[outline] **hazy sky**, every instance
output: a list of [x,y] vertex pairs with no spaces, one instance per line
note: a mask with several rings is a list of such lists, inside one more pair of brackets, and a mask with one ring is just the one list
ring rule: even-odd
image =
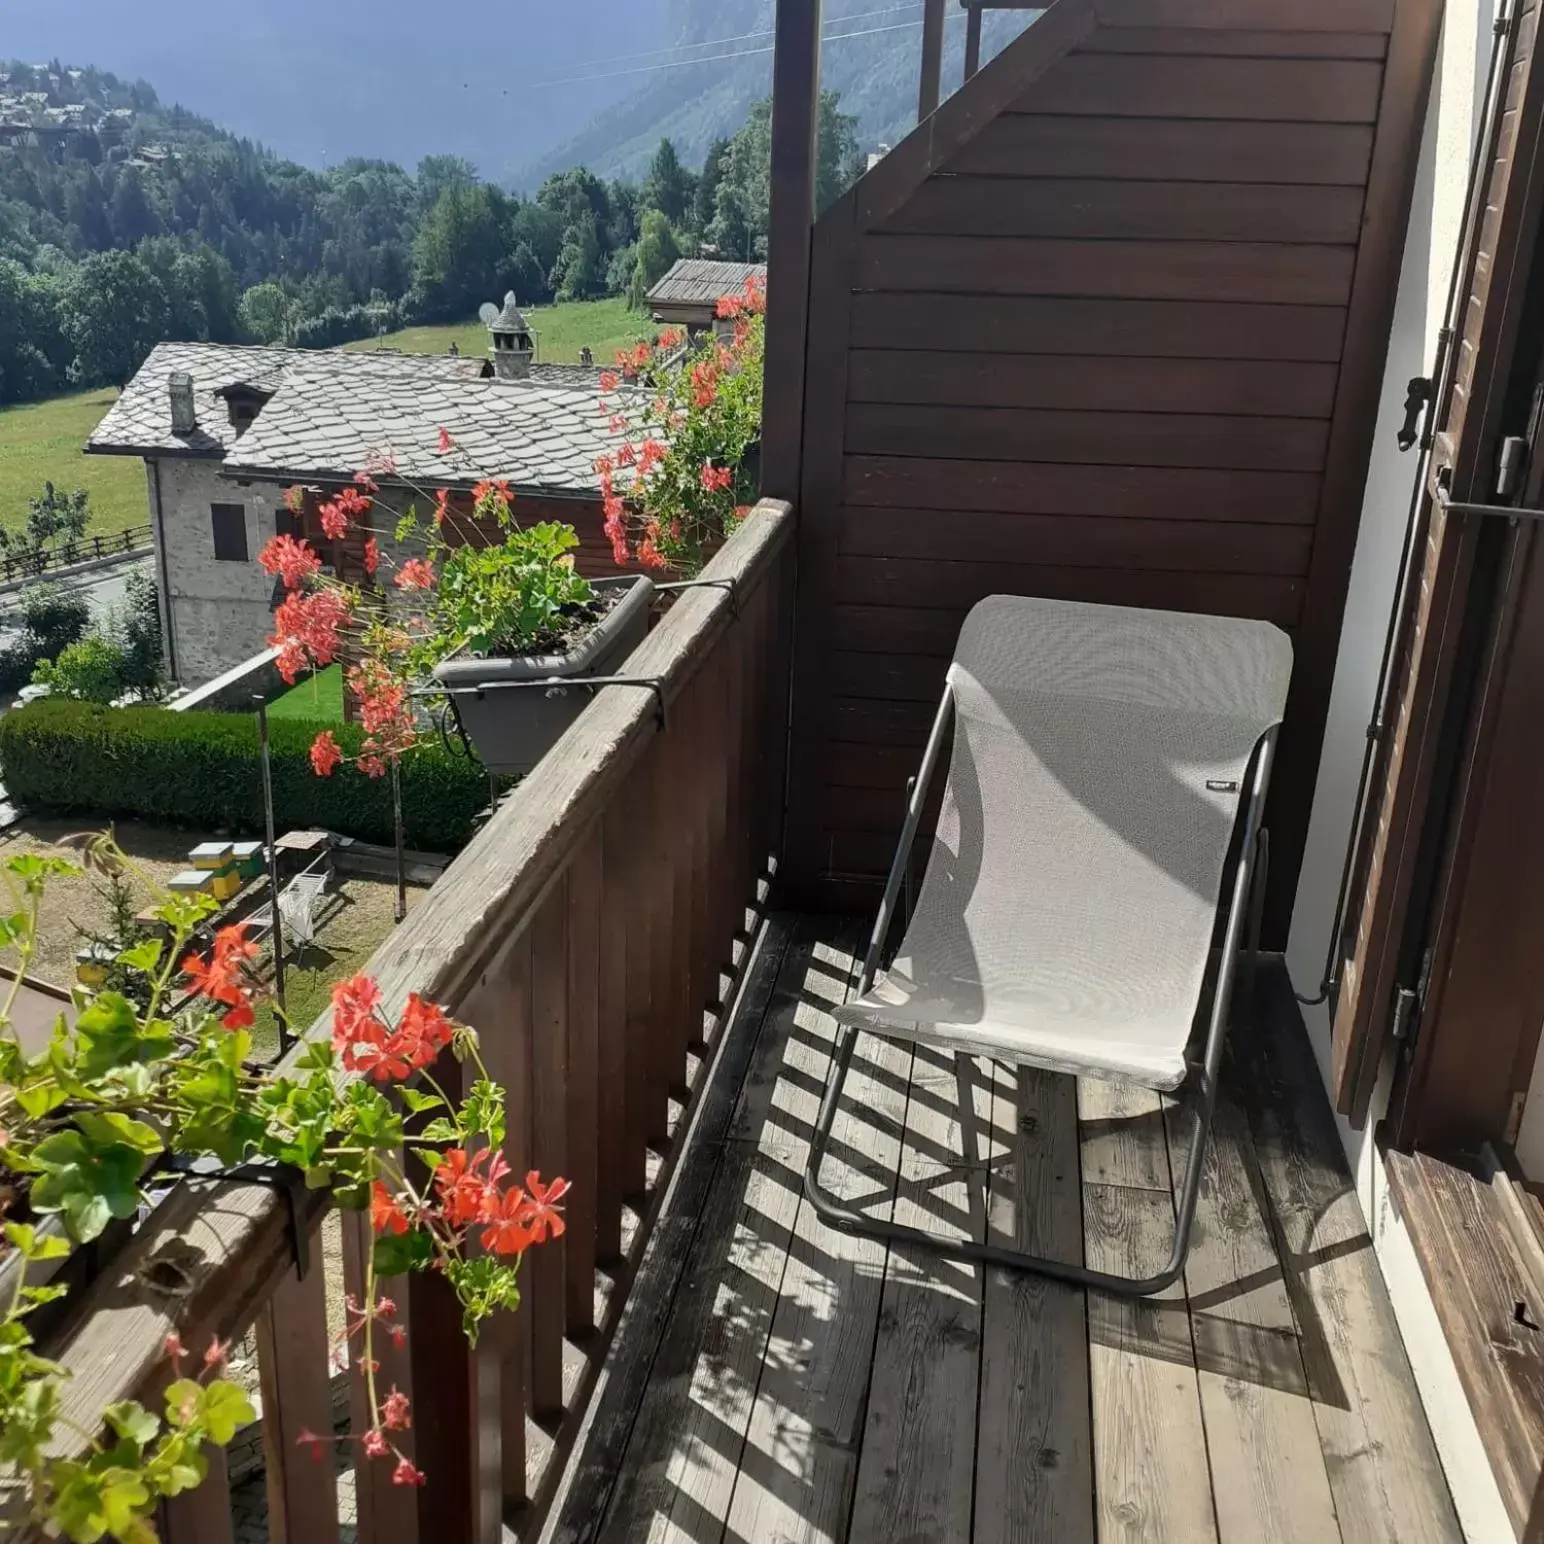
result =
[[[632,59],[665,45],[665,0],[570,0],[565,5],[514,0],[267,0],[257,5],[203,6],[172,0],[0,0],[0,57],[58,58],[148,80],[164,100],[179,102],[237,133],[260,139],[282,154],[312,165],[354,154],[382,156],[411,165],[426,152],[454,152],[470,156],[488,175],[501,176],[580,128],[601,107],[641,82],[627,75],[588,87],[533,87],[530,83],[579,72],[593,60]],[[596,72],[617,68],[616,62],[595,65]]]

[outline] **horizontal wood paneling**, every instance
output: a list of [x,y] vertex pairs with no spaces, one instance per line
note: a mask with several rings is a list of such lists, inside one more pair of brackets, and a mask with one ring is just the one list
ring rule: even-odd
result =
[[1371,126],[1309,123],[1209,122],[1049,116],[1008,114],[994,119],[949,165],[954,174],[1177,181],[1248,182],[1276,185],[1364,186],[1370,164],[1373,135]]
[[1185,181],[983,176],[950,174],[933,177],[881,227],[885,232],[976,236],[1222,242],[1354,244],[1358,238],[1364,196],[1358,186]]
[[922,560],[848,555],[837,559],[838,590],[846,604],[884,606],[909,606],[950,610],[960,614],[989,594],[1002,593],[1261,618],[1286,624],[1296,621],[1303,585],[1297,578],[1240,574],[1203,574],[1038,565],[1028,562],[974,561],[952,558]]
[[[1388,38],[1384,32],[1261,30],[1207,28],[1193,25],[1166,27],[1102,27],[1079,47],[1082,52],[1153,54],[1184,54],[1222,56],[1356,59],[1381,60],[1387,56]],[[1271,21],[1277,27],[1291,17],[1284,6],[1277,6]]]
[[1243,27],[1302,29],[1312,31],[1388,31],[1394,22],[1395,0],[1256,0],[1096,0],[1095,12],[1102,26],[1181,27],[1230,29]]
[[1245,302],[1339,306],[1348,299],[1354,265],[1355,247],[1223,242],[1078,241],[1004,237],[967,237],[876,233],[859,239],[856,288],[887,293],[921,291],[931,295],[959,294],[1094,297],[1111,299]]
[[1089,53],[1071,55],[1037,85],[1032,97],[1034,112],[1052,114],[1303,122],[1374,123],[1382,78],[1382,65],[1368,61],[1132,56]]
[[910,458],[849,456],[844,463],[844,504],[940,510],[1031,511],[1066,515],[1211,521],[1244,519],[1252,523],[1313,524],[1321,480],[1314,474],[1135,467],[1110,467],[923,460]]
[[832,646],[859,652],[885,652],[894,649],[948,659],[957,641],[962,613],[950,610],[840,604],[833,608],[829,635]]
[[1305,575],[1312,548],[1312,528],[1304,526],[1063,517],[1039,514],[849,508],[842,511],[839,550],[845,555],[929,559],[938,551],[941,533],[947,532],[950,545],[980,561],[1029,561],[1067,566],[1206,572]]
[[854,349],[849,358],[848,401],[932,405],[1245,414],[1278,417],[1329,418],[1339,371],[1326,363],[1021,355]]
[[1339,362],[1346,313],[1342,307],[1185,301],[972,296],[953,294],[914,295],[862,293],[853,296],[851,342],[854,348],[885,347],[979,351],[985,353],[1061,353],[1085,356],[1134,356]]
[[901,457],[1186,467],[1247,470],[1318,471],[1322,469],[1329,425],[1322,420],[1171,413],[1124,413],[852,403],[847,412],[846,449],[853,454]]

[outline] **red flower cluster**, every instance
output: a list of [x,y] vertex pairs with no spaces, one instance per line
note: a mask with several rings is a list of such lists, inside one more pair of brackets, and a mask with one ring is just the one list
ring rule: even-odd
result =
[[280,649],[277,665],[285,680],[292,684],[308,665],[326,665],[336,658],[340,647],[339,631],[349,618],[349,603],[334,589],[323,589],[309,592],[292,591],[278,609],[275,616],[276,632],[267,641]]
[[229,1010],[222,1019],[223,1026],[233,1030],[251,1026],[254,1022],[252,990],[244,981],[243,962],[257,957],[259,950],[256,943],[246,938],[246,923],[221,927],[215,934],[213,950],[209,958],[194,953],[187,956],[180,967],[191,991],[223,1005]]
[[660,348],[667,351],[676,349],[685,342],[686,336],[684,329],[670,328],[661,332],[658,339],[658,344]]
[[363,519],[373,507],[372,502],[355,486],[346,486],[331,500],[322,504],[318,511],[324,532],[330,540],[339,540],[346,536],[352,520]]
[[717,394],[721,371],[717,357],[709,356],[702,359],[691,368],[690,376],[695,406],[705,408],[712,404]]
[[476,484],[472,490],[474,503],[485,512],[493,513],[493,506],[499,506],[507,511],[514,501],[514,493],[509,483],[505,480],[484,479]]
[[705,492],[711,494],[729,488],[733,481],[733,471],[727,467],[716,468],[709,462],[703,465],[700,475],[701,486]]
[[365,541],[363,552],[363,561],[366,572],[369,577],[373,578],[377,571],[380,561],[380,550],[377,540],[372,536]]
[[[431,1064],[452,1041],[453,1025],[440,1008],[411,993],[398,1023],[393,1028],[379,1012],[381,997],[376,981],[362,973],[335,985],[333,992],[333,1043],[345,1068],[368,1075],[379,1081],[398,1081]],[[381,1232],[381,1197],[372,1200],[372,1217]]]
[[753,274],[746,278],[743,290],[739,295],[726,295],[720,298],[715,312],[720,319],[740,318],[764,313],[766,309],[766,280],[759,275]]
[[281,576],[287,589],[296,590],[321,569],[321,558],[308,544],[288,535],[275,535],[259,553],[259,562],[265,573]]
[[314,774],[319,777],[328,777],[343,759],[342,752],[331,730],[326,730],[318,734],[310,747],[309,756]]
[[455,440],[442,425],[438,431],[438,453],[442,455],[449,454],[456,446]]
[[608,392],[617,390],[621,383],[621,375],[615,371],[601,371],[599,378],[599,387],[602,392]]
[[435,1172],[435,1183],[446,1222],[455,1228],[481,1226],[481,1247],[498,1255],[520,1255],[531,1246],[562,1235],[565,1226],[558,1205],[571,1186],[561,1177],[544,1185],[537,1171],[528,1172],[523,1187],[517,1184],[500,1189],[510,1171],[501,1154],[485,1148],[471,1155],[463,1147],[448,1150]]
[[394,582],[399,589],[407,590],[420,589],[432,589],[435,583],[435,574],[432,565],[424,559],[412,558],[402,563],[396,574]]

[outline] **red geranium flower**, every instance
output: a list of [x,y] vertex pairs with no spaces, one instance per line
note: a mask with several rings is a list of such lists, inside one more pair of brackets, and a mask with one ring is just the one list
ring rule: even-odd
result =
[[532,1171],[526,1176],[525,1189],[529,1198],[521,1219],[530,1230],[533,1241],[539,1244],[550,1238],[560,1237],[564,1232],[565,1224],[557,1205],[571,1188],[570,1182],[562,1178],[555,1178],[545,1186],[536,1171]]
[[394,581],[397,587],[404,590],[433,588],[435,581],[435,574],[431,565],[423,559],[412,558],[405,561],[398,570]]
[[275,535],[259,553],[259,564],[267,574],[281,576],[286,587],[291,590],[299,589],[306,579],[317,573],[321,566],[321,558],[308,544],[288,535]]
[[375,1233],[383,1235],[394,1234],[399,1235],[407,1232],[409,1225],[407,1217],[383,1183],[378,1180],[373,1185],[371,1203],[371,1222]]
[[320,777],[328,777],[344,758],[331,730],[323,731],[317,735],[310,749],[309,755],[314,774]]

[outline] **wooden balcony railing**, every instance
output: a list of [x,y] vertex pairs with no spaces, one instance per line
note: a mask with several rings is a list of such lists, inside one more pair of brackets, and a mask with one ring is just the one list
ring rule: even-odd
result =
[[[382,1350],[382,1376],[412,1395],[412,1455],[430,1478],[422,1490],[392,1489],[390,1464],[360,1458],[355,1471],[358,1544],[468,1544],[499,1540],[505,1519],[526,1530],[538,1522],[625,1293],[626,1261],[647,1226],[650,1189],[688,1096],[688,1065],[701,1065],[749,950],[749,919],[781,836],[793,577],[792,516],[785,504],[761,503],[713,560],[700,587],[682,592],[625,669],[653,686],[608,686],[370,962],[391,1011],[417,989],[480,1031],[484,1060],[509,1091],[506,1157],[517,1174],[533,1167],[572,1179],[566,1236],[526,1257],[522,1307],[467,1349],[450,1289],[433,1276],[385,1284],[407,1319],[406,1348]],[[305,1201],[295,1229],[282,1196],[263,1186],[189,1180],[172,1193],[90,1288],[49,1350],[71,1371],[63,1414],[90,1429],[113,1399],[152,1396],[168,1372],[162,1342],[174,1327],[191,1347],[257,1330],[270,1539],[335,1544],[339,1534],[335,1470],[296,1446],[299,1431],[333,1429],[321,1196]],[[161,1527],[168,1544],[224,1544],[234,1536],[224,1456],[214,1453],[205,1485],[165,1506]],[[343,1272],[349,1292],[358,1292],[369,1223],[343,1214]],[[298,1270],[294,1237],[304,1234],[309,1268]]]

